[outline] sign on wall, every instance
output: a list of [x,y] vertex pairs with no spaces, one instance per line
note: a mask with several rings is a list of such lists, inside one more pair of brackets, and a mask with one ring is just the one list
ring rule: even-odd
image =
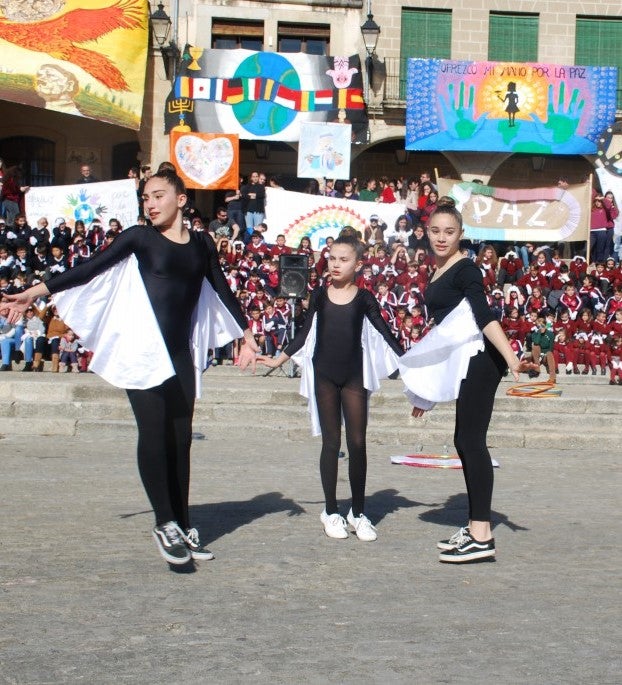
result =
[[595,154],[600,134],[615,120],[618,70],[614,67],[595,67],[532,63],[481,62],[433,59],[408,59],[407,83],[406,150],[447,150],[517,152],[539,154]]
[[231,134],[216,134],[173,131],[170,136],[170,158],[176,167],[187,188],[206,189],[214,190],[219,189],[236,189],[239,185],[239,140],[237,135]]
[[0,23],[0,99],[11,101],[73,115],[96,119],[134,129],[140,129],[148,40],[148,4],[143,0],[103,0],[99,3],[80,0],[49,0],[45,2],[3,2]]
[[165,130],[236,133],[241,139],[287,141],[299,141],[301,122],[338,122],[351,124],[353,142],[365,142],[367,134],[367,115],[364,101],[360,59],[357,55],[346,57],[317,56],[300,53],[257,52],[240,49],[229,50],[219,49],[210,50],[187,45],[184,50],[181,68],[165,107]]
[[302,123],[298,155],[298,161],[297,174],[299,178],[317,178],[350,179],[351,124],[330,124]]

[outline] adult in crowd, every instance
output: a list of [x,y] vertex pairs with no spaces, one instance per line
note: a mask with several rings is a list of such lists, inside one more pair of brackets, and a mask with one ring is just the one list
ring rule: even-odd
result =
[[241,191],[246,224],[248,228],[253,227],[264,221],[265,215],[265,186],[259,180],[259,172],[251,172],[249,183],[242,186]]
[[99,182],[99,180],[92,172],[91,166],[88,164],[82,164],[80,168],[80,175],[76,182],[78,184],[85,184]]

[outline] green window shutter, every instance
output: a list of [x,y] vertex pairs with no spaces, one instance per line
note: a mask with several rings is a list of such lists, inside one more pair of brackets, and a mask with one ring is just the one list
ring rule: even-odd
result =
[[575,64],[590,66],[618,66],[618,85],[617,108],[622,110],[622,52],[619,48],[622,44],[622,20],[611,18],[577,17],[575,39]]
[[539,18],[537,14],[522,14],[490,12],[489,20],[488,59],[492,61],[533,62],[538,61],[538,30]]
[[402,8],[401,19],[400,79],[400,98],[404,100],[407,69],[407,59],[413,57],[451,59],[451,40],[452,14],[451,10],[441,10]]

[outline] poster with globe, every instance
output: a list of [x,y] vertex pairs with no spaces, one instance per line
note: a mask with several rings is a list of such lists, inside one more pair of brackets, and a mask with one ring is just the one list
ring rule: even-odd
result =
[[534,63],[479,62],[436,59],[409,59],[407,77],[406,150],[451,150],[572,155],[596,153],[599,137],[615,120],[618,83],[617,68]]
[[115,218],[125,227],[131,226],[136,223],[139,208],[136,187],[133,179],[120,180],[85,184],[77,184],[57,186],[33,187],[25,194],[25,207],[28,223],[34,227],[39,218],[46,217],[51,227],[57,218],[63,217],[72,229],[76,220],[83,220],[87,226],[95,219],[99,219],[105,227],[110,219]]
[[299,141],[303,122],[352,124],[352,142],[366,142],[368,122],[364,99],[360,60],[358,56],[321,56],[298,53],[258,52],[240,49],[231,50],[217,49],[213,50],[187,45],[183,51],[181,67],[165,106],[165,132],[235,133],[242,139],[252,140]]

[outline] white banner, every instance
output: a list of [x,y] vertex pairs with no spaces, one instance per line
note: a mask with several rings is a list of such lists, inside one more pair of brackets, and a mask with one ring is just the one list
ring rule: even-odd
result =
[[135,183],[132,178],[114,181],[56,186],[32,187],[25,197],[25,207],[28,223],[34,227],[39,218],[46,217],[51,228],[57,218],[63,217],[69,226],[73,228],[75,221],[81,219],[87,227],[95,219],[99,219],[105,228],[111,218],[116,218],[124,228],[135,225],[139,209]]
[[265,236],[266,242],[275,242],[277,235],[284,234],[288,246],[296,248],[304,236],[309,237],[314,250],[322,249],[327,237],[337,237],[342,228],[349,225],[363,234],[371,216],[375,215],[389,227],[393,227],[398,217],[406,213],[406,207],[399,203],[388,204],[350,200],[293,192],[280,189],[266,188],[266,222],[269,228]]
[[[606,168],[600,167],[596,167],[596,173],[600,182],[601,189],[604,194],[610,191],[613,193],[617,207],[620,208],[622,201],[622,176],[610,173]],[[614,226],[614,231],[616,235],[622,235],[622,213],[615,219]]]

